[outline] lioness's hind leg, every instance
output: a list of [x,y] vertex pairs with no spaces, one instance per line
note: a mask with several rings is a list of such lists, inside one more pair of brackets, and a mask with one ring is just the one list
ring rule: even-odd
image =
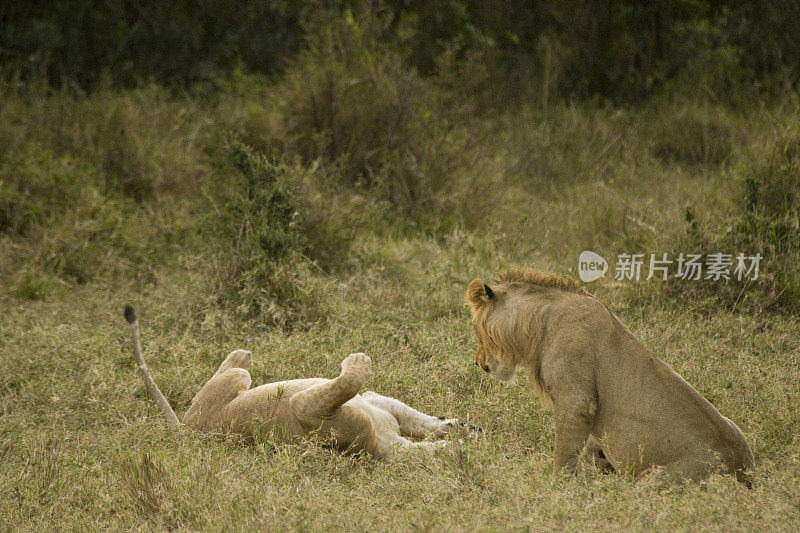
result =
[[312,427],[331,417],[343,404],[354,397],[360,390],[372,374],[370,358],[362,353],[353,353],[343,360],[341,374],[335,379],[308,388],[292,396],[289,401],[295,415],[304,425]]
[[189,409],[184,416],[182,422],[198,429],[215,429],[210,425],[216,414],[242,392],[248,390],[251,384],[251,377],[248,371],[242,368],[229,368],[223,372],[215,374],[201,389],[195,396]]
[[241,368],[246,370],[250,369],[252,361],[252,355],[250,351],[238,349],[229,353],[226,359],[224,360],[215,374],[215,376],[221,374],[227,370],[233,368]]
[[444,417],[436,417],[425,414],[410,407],[397,399],[380,395],[369,390],[361,395],[366,400],[375,407],[388,412],[399,422],[400,435],[416,438],[423,438],[431,436],[442,438],[454,431],[462,435],[474,432],[482,432],[482,428],[454,419],[448,419]]

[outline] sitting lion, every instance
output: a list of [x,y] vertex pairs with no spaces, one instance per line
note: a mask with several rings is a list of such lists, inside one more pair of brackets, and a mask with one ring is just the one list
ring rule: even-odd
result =
[[646,348],[602,302],[580,289],[572,278],[512,267],[498,276],[497,283],[491,288],[478,278],[469,283],[466,296],[478,342],[476,364],[493,378],[507,382],[513,380],[518,365],[526,367],[540,402],[554,413],[555,433],[555,466],[574,471],[580,454],[589,440],[589,450],[599,461],[608,463],[617,470],[632,471],[637,477],[654,466],[662,466],[673,480],[703,478],[720,467],[751,487],[750,473],[754,468],[753,455],[740,429],[724,416],[668,365]]
[[[358,393],[371,375],[371,359],[363,353],[354,353],[343,359],[341,375],[334,379],[313,378],[291,380],[266,384],[250,389],[251,377],[248,371],[251,364],[251,351],[235,350],[228,355],[212,378],[197,393],[181,423],[200,431],[242,435],[251,440],[271,434],[278,440],[294,439],[315,431],[328,438],[339,449],[348,453],[356,453],[362,450],[379,459],[389,458],[398,450],[422,447],[434,447],[446,444],[444,440],[417,442],[408,439],[431,437],[442,439],[453,432],[464,434],[483,430],[456,420],[426,415],[395,399],[372,392]],[[140,372],[150,395],[161,407],[168,421],[175,426],[180,424],[173,410],[150,376],[140,349],[138,323],[133,308],[126,305],[125,316],[133,329],[135,353]]]

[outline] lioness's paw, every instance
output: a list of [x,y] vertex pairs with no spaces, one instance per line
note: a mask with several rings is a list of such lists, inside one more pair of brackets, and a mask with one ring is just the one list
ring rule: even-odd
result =
[[341,363],[343,373],[355,373],[362,374],[366,380],[372,375],[371,364],[371,359],[363,353],[352,353],[346,358]]
[[474,436],[483,434],[483,430],[481,427],[456,419],[447,419],[444,417],[438,417],[440,424],[438,431],[442,436],[445,435],[455,433],[461,436]]
[[233,368],[242,368],[248,371],[251,366],[252,360],[252,355],[250,351],[239,349],[231,352],[220,366],[218,372],[223,372],[228,369]]

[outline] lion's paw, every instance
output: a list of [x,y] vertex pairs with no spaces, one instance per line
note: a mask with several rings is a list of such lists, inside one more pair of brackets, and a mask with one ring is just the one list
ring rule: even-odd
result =
[[461,436],[475,436],[483,434],[483,429],[480,427],[467,422],[462,421],[458,419],[448,419],[444,417],[438,417],[440,424],[438,431],[442,436],[449,434],[455,433]]
[[372,366],[370,357],[362,353],[352,353],[342,361],[341,365],[342,367],[342,373],[353,373],[362,375],[365,380],[369,378],[372,374]]

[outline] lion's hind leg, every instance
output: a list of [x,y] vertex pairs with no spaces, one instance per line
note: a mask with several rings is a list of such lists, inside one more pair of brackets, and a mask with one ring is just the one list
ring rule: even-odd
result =
[[407,437],[418,438],[434,437],[442,438],[454,432],[463,435],[475,432],[482,433],[482,428],[454,419],[448,419],[444,417],[436,417],[428,415],[414,409],[397,399],[381,395],[371,391],[367,391],[361,396],[374,407],[390,413],[399,423],[400,434]]
[[614,472],[615,469],[606,456],[599,443],[595,437],[590,436],[587,441],[585,447],[587,455],[598,469],[604,472]]
[[295,415],[302,424],[308,428],[317,428],[325,421],[331,418],[343,404],[357,395],[366,382],[371,376],[371,359],[363,353],[355,353],[350,355],[342,361],[342,370],[338,378],[315,385],[292,396],[290,400],[290,405]]
[[381,460],[387,460],[399,452],[413,449],[428,448],[434,448],[444,445],[447,441],[437,441],[415,442],[399,434],[398,422],[391,414],[384,410],[377,408],[368,402],[363,397],[354,403],[342,406],[335,416],[333,428],[338,447],[347,453],[365,451],[375,458]]

